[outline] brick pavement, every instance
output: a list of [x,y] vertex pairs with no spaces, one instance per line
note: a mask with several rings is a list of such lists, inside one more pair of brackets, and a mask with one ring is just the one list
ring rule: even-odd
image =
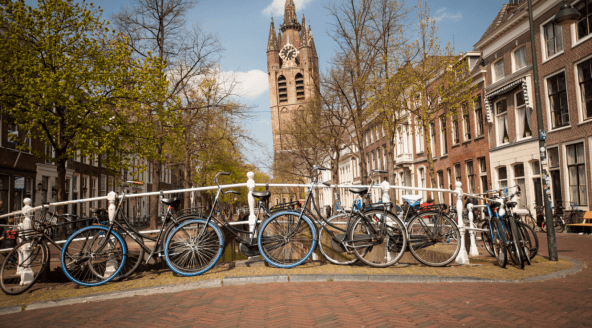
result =
[[[272,284],[229,286],[98,302],[43,309],[0,316],[0,327],[100,326],[205,327],[254,327],[308,327],[312,326],[333,327],[375,327],[408,326],[418,327],[453,326],[479,327],[483,326],[562,327],[592,326],[592,269],[587,268],[573,276],[543,282],[515,284],[503,283],[462,283],[414,284],[334,282]],[[592,262],[592,236],[557,234],[559,254],[580,259],[588,264]],[[546,237],[539,234],[542,244],[542,252],[546,253]]]

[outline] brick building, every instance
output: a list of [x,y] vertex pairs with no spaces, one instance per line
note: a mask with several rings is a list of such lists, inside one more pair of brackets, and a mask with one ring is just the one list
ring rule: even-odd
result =
[[[592,132],[592,102],[588,108],[587,102],[592,92],[587,90],[592,86],[591,68],[592,46],[588,6],[592,7],[591,1],[584,0],[574,3],[574,7],[583,13],[578,23],[563,27],[554,25],[552,21],[562,2],[558,0],[533,1],[535,40],[544,126],[544,130],[548,131],[547,152],[553,202],[562,201],[576,202],[587,211],[590,200],[590,147]],[[490,134],[490,166],[495,188],[519,184],[524,191],[519,203],[520,208],[532,207],[536,204],[542,204],[536,112],[534,98],[530,35],[527,1],[511,1],[503,6],[491,25],[475,46],[482,54],[487,73],[485,95]]]

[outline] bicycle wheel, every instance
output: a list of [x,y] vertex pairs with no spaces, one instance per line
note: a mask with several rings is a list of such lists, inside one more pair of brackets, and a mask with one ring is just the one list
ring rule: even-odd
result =
[[[493,248],[492,240],[490,236],[490,231],[486,232],[480,232],[481,236],[484,246],[489,254],[493,257],[495,257],[495,254]],[[486,222],[483,222],[480,228],[490,230],[490,226],[488,221],[484,221]]]
[[530,243],[529,238],[526,232],[524,227],[525,225],[521,222],[517,222],[517,227],[519,235],[520,248],[522,253],[521,255],[525,264],[531,265],[530,254]]
[[[127,231],[123,237],[126,243],[127,249],[127,257],[123,267],[120,272],[112,281],[120,281],[125,279],[135,272],[140,265],[143,260],[145,251],[140,245],[138,241],[144,242],[142,236],[132,231]],[[135,239],[130,237],[130,233],[134,235]],[[131,247],[129,242],[127,241],[131,241]]]
[[25,240],[20,243],[11,250],[5,258],[0,271],[0,287],[7,295],[17,295],[23,293],[33,286],[36,281],[43,271],[48,268],[49,256],[49,250],[45,243],[38,241],[29,241]]
[[261,226],[258,237],[258,244],[260,253],[265,260],[272,265],[282,268],[292,268],[306,261],[311,255],[315,248],[317,239],[316,235],[316,231],[310,219],[303,214],[299,220],[300,213],[294,212],[280,212],[273,215],[264,222]]
[[348,253],[341,243],[344,239],[346,235],[346,230],[348,226],[349,218],[348,214],[342,213],[329,218],[326,225],[325,223],[319,230],[319,240],[318,247],[323,256],[331,263],[341,265],[352,264],[358,261],[357,257],[351,252]]
[[505,233],[500,221],[496,216],[492,220],[494,221],[492,225],[492,231],[493,235],[491,237],[493,250],[499,266],[505,268],[507,264],[507,251],[505,239]]
[[564,231],[565,230],[565,226],[563,223],[563,221],[559,215],[555,214],[553,217],[554,223],[555,232],[560,233]]
[[185,276],[195,276],[203,273],[209,270],[216,264],[223,252],[224,248],[224,242],[223,235],[219,228],[213,223],[200,219],[196,219],[183,222],[170,233],[165,245],[165,259],[168,266],[176,273]]
[[529,226],[524,224],[518,225],[523,232],[523,234],[524,238],[528,246],[529,250],[529,260],[531,260],[536,256],[538,252],[539,244],[538,237],[534,230]]
[[460,250],[461,244],[459,241],[460,232],[455,222],[445,215],[434,211],[426,211],[417,215],[411,219],[407,226],[407,230],[409,238],[409,249],[412,255],[420,262],[429,266],[445,266],[452,262],[457,256]]
[[365,216],[357,216],[350,230],[350,235],[353,239],[350,244],[352,245],[355,256],[362,262],[373,267],[387,267],[398,262],[405,252],[407,241],[405,227],[403,223],[395,216],[389,213],[385,214],[383,210],[372,210],[361,213]]
[[534,218],[533,218],[531,214],[528,214],[522,217],[523,223],[527,225],[532,229],[534,229],[536,226],[536,222]]
[[67,277],[72,281],[83,286],[98,286],[107,283],[117,276],[125,264],[127,253],[127,249],[125,241],[117,232],[113,231],[107,236],[109,228],[102,226],[90,226],[76,231],[65,243],[61,253],[60,258],[62,269]]
[[515,221],[514,217],[507,217],[505,221],[509,223],[510,229],[511,241],[509,249],[512,255],[512,259],[516,265],[520,266],[521,269],[524,269],[524,259],[522,255],[522,244],[520,238],[520,234],[516,225],[516,221]]

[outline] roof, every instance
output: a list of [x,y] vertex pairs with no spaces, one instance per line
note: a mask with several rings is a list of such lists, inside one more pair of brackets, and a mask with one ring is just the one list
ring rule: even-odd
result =
[[515,14],[518,12],[527,10],[527,0],[509,0],[509,2],[503,5],[501,9],[491,23],[479,40],[475,45],[475,46],[479,44],[493,34],[507,22],[507,21],[516,16]]

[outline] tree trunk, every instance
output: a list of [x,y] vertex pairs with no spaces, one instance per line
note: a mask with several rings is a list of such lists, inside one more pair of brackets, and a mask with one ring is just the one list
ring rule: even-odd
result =
[[[159,214],[158,212],[160,200],[158,195],[153,195],[155,196],[150,196],[150,229],[153,230],[157,229],[158,218]],[[152,176],[153,180],[152,187],[152,192],[160,191],[160,183],[162,163],[157,160],[153,162],[153,167],[154,167]],[[162,150],[159,146],[158,155],[162,154]]]
[[[439,187],[436,180],[436,176],[432,151],[431,142],[431,136],[430,132],[429,127],[426,127],[426,124],[422,124],[425,137],[426,144],[425,144],[427,156],[429,174],[432,188],[437,188]],[[440,203],[439,197],[439,193],[433,191],[432,195],[435,205]]]
[[[58,177],[58,203],[66,200],[65,188],[66,174],[66,159],[61,159],[62,157],[63,151],[56,150],[56,158],[61,158],[56,162]],[[59,240],[66,240],[66,225],[61,225],[58,230],[58,236]],[[62,206],[58,206],[57,211],[58,215],[66,213],[67,204]],[[58,217],[58,223],[63,223],[65,219]]]

